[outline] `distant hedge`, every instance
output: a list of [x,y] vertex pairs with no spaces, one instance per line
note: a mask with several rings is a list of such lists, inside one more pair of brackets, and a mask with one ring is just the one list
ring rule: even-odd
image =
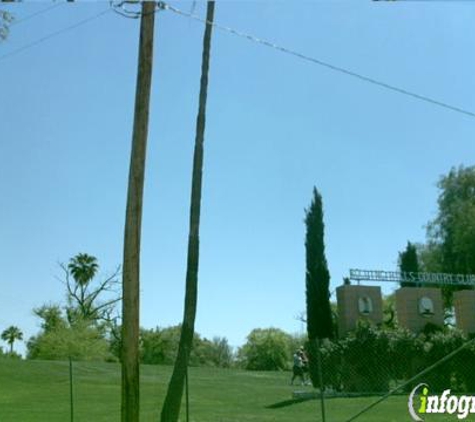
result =
[[[349,334],[347,338],[336,341],[323,341],[321,348],[323,381],[325,389],[341,392],[384,392],[403,383],[457,349],[470,340],[463,333],[454,329],[435,330],[430,328],[424,333],[417,335],[403,329],[385,330],[361,322],[355,331]],[[403,391],[410,391],[417,383],[424,382],[430,385],[431,391],[441,391],[448,388],[458,392],[475,392],[475,346],[473,342],[447,361],[407,386]],[[310,354],[314,359],[316,355],[315,346],[307,345]],[[312,374],[312,380],[318,380],[318,374]]]

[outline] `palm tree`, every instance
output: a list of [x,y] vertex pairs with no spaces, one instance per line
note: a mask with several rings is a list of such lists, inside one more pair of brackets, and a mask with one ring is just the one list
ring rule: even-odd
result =
[[23,338],[23,334],[21,330],[18,327],[14,326],[10,326],[10,327],[3,331],[1,335],[2,340],[6,341],[9,344],[10,348],[10,354],[14,353],[13,352],[13,346],[15,341],[18,340],[22,340]]
[[80,253],[71,259],[69,265],[68,263],[68,268],[70,272],[77,284],[83,287],[87,286],[97,273],[99,267],[97,261],[95,257],[84,253]]
[[203,160],[203,149],[205,125],[210,49],[214,12],[214,1],[208,1],[207,6],[206,28],[204,34],[198,115],[197,120],[193,165],[189,236],[188,241],[188,254],[184,314],[178,352],[165,400],[162,409],[161,422],[176,422],[179,416],[182,397],[194,332],[194,326],[196,313],[199,254],[199,234],[202,178]]
[[104,302],[98,302],[104,292],[114,292],[114,287],[118,282],[117,277],[119,273],[119,268],[110,276],[98,283],[92,283],[99,269],[97,258],[85,253],[80,253],[70,259],[68,265],[60,264],[65,273],[66,278],[65,283],[67,290],[68,307],[66,307],[68,323],[73,324],[80,320],[95,323],[99,321],[106,322],[110,322],[110,315],[116,302],[121,299],[116,297]]

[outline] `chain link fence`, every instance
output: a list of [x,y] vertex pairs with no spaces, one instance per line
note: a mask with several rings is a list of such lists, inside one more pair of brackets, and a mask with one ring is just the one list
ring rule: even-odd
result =
[[[184,394],[180,422],[288,422],[335,421],[350,422],[354,420],[369,422],[392,421],[411,421],[408,411],[408,398],[412,390],[422,383],[428,386],[430,394],[440,394],[448,389],[460,396],[475,394],[475,341],[456,330],[435,331],[417,335],[401,330],[382,330],[368,325],[360,327],[344,339],[332,341],[322,341],[320,345],[321,371],[318,370],[316,349],[307,349],[310,359],[310,370],[314,385],[289,385],[293,374],[288,371],[251,371],[237,368],[189,367],[188,398]],[[120,364],[110,363],[0,360],[0,420],[4,422],[115,421],[120,419]],[[172,367],[163,365],[144,365],[141,369],[141,421],[160,421],[160,410],[166,391]],[[436,415],[443,421],[458,420],[457,415]],[[474,414],[465,419],[474,420]],[[320,391],[320,378],[323,386]]]
[[[341,420],[350,422],[357,419],[364,420],[368,412],[376,414],[383,409],[382,403],[399,395],[402,405],[399,417],[393,420],[410,420],[407,405],[407,400],[416,387],[423,385],[427,387],[427,394],[440,394],[444,392],[461,396],[468,396],[475,393],[475,340],[454,329],[437,330],[429,326],[425,332],[417,335],[405,330],[382,330],[370,325],[362,324],[344,339],[333,341],[322,341],[318,350],[315,345],[307,345],[310,356],[310,374],[314,386],[318,389],[317,393],[306,391],[297,391],[293,394],[295,399],[310,397],[320,398],[321,392],[324,401],[330,403],[332,399],[341,399],[341,405],[345,406],[345,399],[368,398],[360,408]],[[327,411],[327,420],[334,420],[331,413]],[[321,374],[316,363],[320,358]],[[385,419],[383,410],[380,419]],[[326,420],[322,412],[321,420]],[[321,382],[324,388],[320,389]]]

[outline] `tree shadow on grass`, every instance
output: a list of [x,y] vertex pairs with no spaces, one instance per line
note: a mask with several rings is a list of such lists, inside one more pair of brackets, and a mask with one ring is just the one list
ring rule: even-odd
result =
[[266,406],[267,409],[277,409],[287,407],[296,404],[316,399],[313,397],[304,397],[302,398],[296,398],[283,401],[279,402]]

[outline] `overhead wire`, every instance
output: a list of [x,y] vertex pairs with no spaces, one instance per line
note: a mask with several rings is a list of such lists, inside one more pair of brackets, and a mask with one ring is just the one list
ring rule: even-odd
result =
[[159,2],[159,6],[164,10],[168,10],[176,14],[193,19],[202,23],[211,25],[217,29],[248,40],[255,43],[274,49],[281,52],[329,69],[383,88],[419,100],[459,113],[466,115],[470,117],[475,117],[475,113],[469,110],[449,104],[449,103],[432,98],[382,81],[347,69],[296,51],[250,34],[239,31],[230,27],[221,25],[215,22],[210,22],[203,18],[193,13],[189,13],[179,9],[164,2]]
[[[211,25],[217,29],[248,40],[323,67],[380,87],[434,105],[471,117],[475,117],[475,113],[469,110],[449,104],[449,103],[396,86],[351,70],[330,63],[277,44],[275,43],[215,22],[210,22],[192,12],[186,12],[175,7],[163,1],[157,1],[157,8],[160,10],[168,10],[176,14],[193,19],[202,23]],[[96,19],[112,10],[123,16],[136,19],[140,16],[140,12],[129,11],[122,7],[125,4],[133,4],[138,2],[124,0],[114,6],[112,0],[109,8],[99,13],[60,30],[56,31],[17,49],[0,56],[0,61],[17,54],[25,50],[42,43],[47,40],[76,28]],[[16,22],[17,24],[57,7],[64,3],[58,3],[54,5],[37,12]]]
[[48,12],[66,3],[62,2],[58,2],[48,7],[31,14],[23,18],[16,20],[18,19],[13,19],[11,23],[8,25],[12,26],[17,25],[40,15]]
[[74,24],[51,33],[39,39],[0,56],[0,61],[33,47],[61,34],[68,32],[72,30],[88,23],[102,16],[111,11],[110,6],[108,8],[94,15],[80,21]]

